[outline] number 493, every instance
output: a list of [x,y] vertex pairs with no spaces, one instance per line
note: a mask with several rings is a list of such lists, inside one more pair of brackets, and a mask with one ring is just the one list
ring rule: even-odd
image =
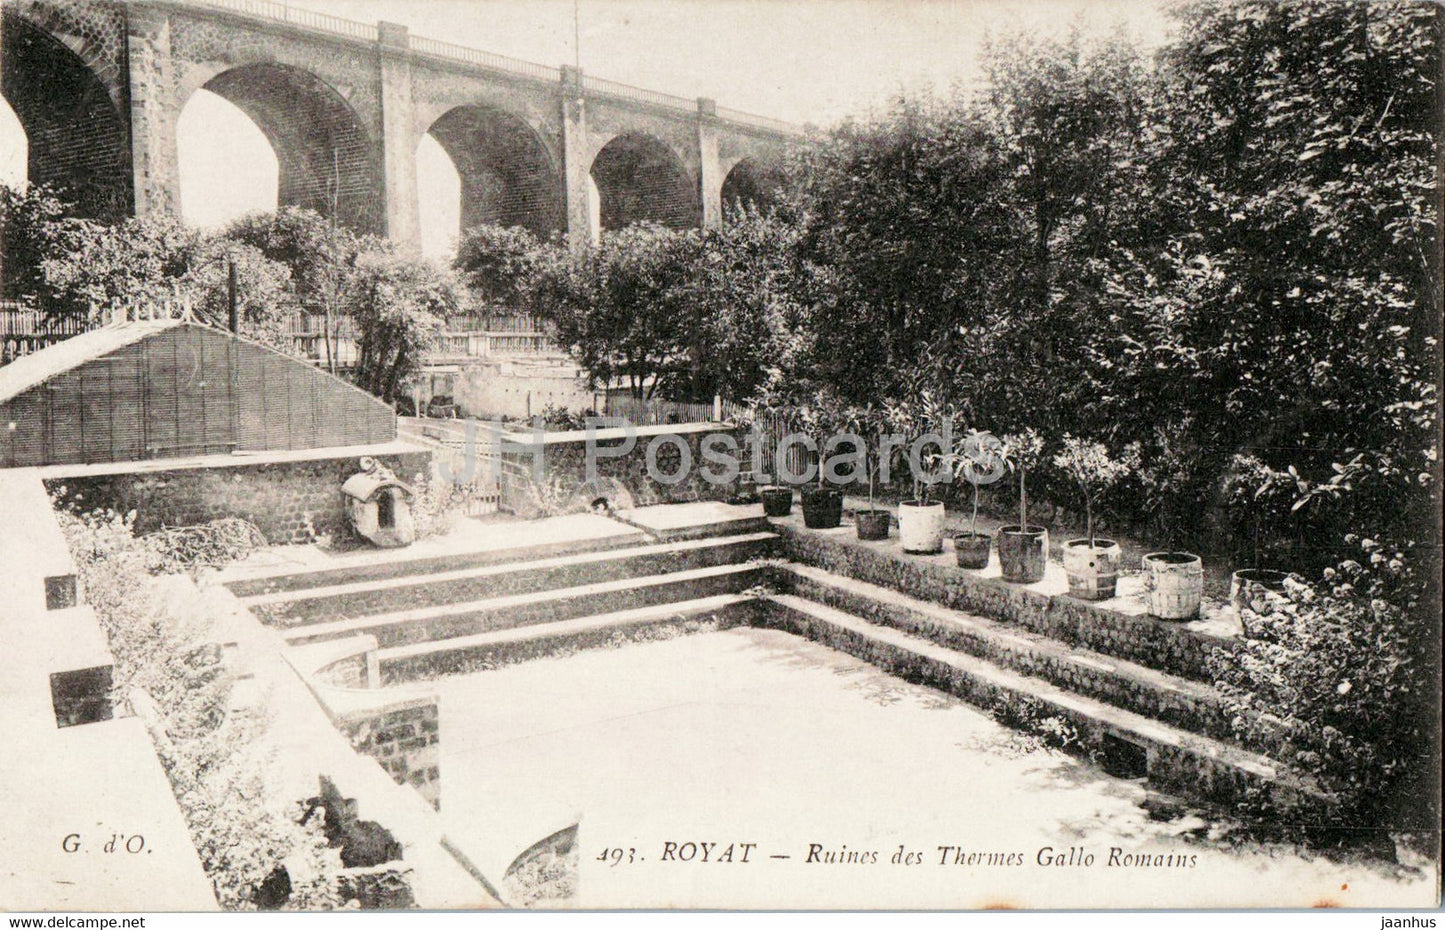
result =
[[596,861],[607,863],[614,867],[624,863],[634,863],[637,859],[635,848],[625,848],[617,847],[604,849],[600,855],[596,857]]

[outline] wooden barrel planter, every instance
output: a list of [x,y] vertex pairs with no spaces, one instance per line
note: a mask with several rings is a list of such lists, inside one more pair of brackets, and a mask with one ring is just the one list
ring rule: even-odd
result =
[[1168,620],[1192,620],[1198,618],[1201,603],[1203,579],[1202,560],[1198,555],[1182,552],[1157,552],[1144,555],[1142,561],[1145,574],[1146,597],[1149,613],[1158,618]]
[[1100,600],[1114,597],[1116,592],[1117,573],[1121,555],[1120,547],[1112,540],[1096,537],[1092,547],[1088,538],[1068,540],[1063,547],[1063,561],[1071,596],[1088,600]]
[[1245,637],[1256,638],[1259,634],[1258,624],[1250,621],[1256,619],[1250,615],[1268,613],[1271,604],[1282,599],[1285,581],[1291,577],[1290,573],[1277,570],[1255,568],[1238,570],[1231,575],[1230,601],[1241,624]]

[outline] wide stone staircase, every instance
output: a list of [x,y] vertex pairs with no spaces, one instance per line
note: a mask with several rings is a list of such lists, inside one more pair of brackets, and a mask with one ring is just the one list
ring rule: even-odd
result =
[[721,536],[689,533],[683,539],[639,532],[582,541],[418,558],[273,574],[230,582],[227,586],[265,623],[280,628],[288,645],[303,646],[364,635],[374,637],[382,686],[485,668],[673,630],[708,628],[749,622],[757,600],[747,592],[762,582],[775,536],[759,518],[718,527]]
[[752,510],[734,508],[704,521],[618,524],[618,533],[531,545],[520,528],[514,545],[429,556],[399,554],[358,564],[272,572],[227,584],[251,610],[298,648],[360,636],[374,637],[377,675],[382,686],[465,672],[649,637],[749,624],[786,630],[863,659],[905,679],[937,688],[993,712],[1001,721],[1025,727],[1047,726],[1065,747],[1088,756],[1121,777],[1145,778],[1152,788],[1198,801],[1229,803],[1248,793],[1266,794],[1304,817],[1314,817],[1329,799],[1275,760],[1284,734],[1247,745],[1236,735],[1230,703],[1211,683],[1210,662],[1229,655],[1237,640],[1237,620],[1213,607],[1195,624],[1170,623],[1147,616],[1129,579],[1122,579],[1120,598],[1093,604],[1068,597],[1057,565],[1039,585],[1019,586],[1001,581],[996,570],[975,573],[954,566],[951,552],[935,557],[903,556],[896,540],[860,543],[849,525],[826,531],[806,530],[796,517],[768,521]]

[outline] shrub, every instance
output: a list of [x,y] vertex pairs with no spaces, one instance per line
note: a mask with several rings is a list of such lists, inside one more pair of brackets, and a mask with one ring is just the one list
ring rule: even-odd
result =
[[[1407,794],[1415,806],[1426,792],[1401,792],[1427,766],[1427,721],[1418,713],[1429,679],[1409,630],[1422,619],[1403,606],[1410,599],[1397,596],[1404,563],[1385,557],[1373,572],[1354,560],[1326,572],[1325,583],[1318,586],[1290,580],[1281,596],[1258,600],[1244,608],[1257,634],[1243,641],[1233,655],[1218,650],[1210,660],[1212,672],[1233,713],[1233,727],[1242,739],[1283,739],[1284,746],[1272,754],[1336,796],[1339,802],[1326,823],[1290,823],[1257,797],[1245,801],[1248,814],[1274,814],[1274,826],[1315,839],[1341,839],[1358,830],[1362,836],[1402,825],[1396,801]],[[1368,551],[1378,546],[1364,539]]]
[[222,908],[251,909],[260,906],[263,887],[284,863],[290,867],[288,908],[327,908],[342,904],[334,887],[339,858],[327,845],[319,823],[301,824],[296,811],[268,796],[261,775],[265,763],[260,738],[271,722],[263,712],[254,716],[229,714],[232,681],[218,647],[206,640],[207,617],[177,614],[155,596],[151,567],[177,567],[177,561],[157,562],[154,542],[134,536],[134,512],[123,516],[112,511],[78,514],[56,510],[76,563],[86,597],[106,633],[115,662],[114,681],[117,697],[129,700],[150,726],[157,750],[202,863]]
[[148,566],[153,572],[170,573],[196,570],[203,567],[219,568],[231,562],[245,558],[258,549],[267,546],[265,535],[253,524],[240,518],[221,518],[202,525],[170,528],[147,534],[142,540],[147,550]]

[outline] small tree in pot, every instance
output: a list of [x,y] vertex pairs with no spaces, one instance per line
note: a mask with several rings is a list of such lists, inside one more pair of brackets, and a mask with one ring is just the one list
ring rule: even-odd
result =
[[1018,583],[1033,583],[1043,579],[1048,551],[1048,537],[1046,528],[1027,524],[1027,471],[1039,463],[1044,449],[1044,439],[1033,429],[1003,436],[1003,457],[1018,474],[1020,524],[1000,526],[996,536],[1003,579]]
[[1272,468],[1253,454],[1235,454],[1223,488],[1223,508],[1235,546],[1233,554],[1239,561],[1241,549],[1247,549],[1246,567],[1234,571],[1231,577],[1230,600],[1236,614],[1244,625],[1246,635],[1250,635],[1250,624],[1244,623],[1246,610],[1252,603],[1257,613],[1261,605],[1256,602],[1261,597],[1278,599],[1291,572],[1261,567],[1283,554],[1283,547],[1266,535],[1271,529],[1290,525],[1295,512],[1293,507],[1299,488],[1299,478],[1286,470]]
[[965,479],[973,488],[973,500],[970,524],[967,532],[955,534],[953,538],[958,566],[963,568],[982,569],[987,567],[992,539],[988,534],[977,532],[980,485],[996,482],[1007,470],[1002,441],[987,431],[970,430],[964,438],[954,459],[955,474]]
[[1062,449],[1053,459],[1053,464],[1077,485],[1084,501],[1086,538],[1068,540],[1064,545],[1064,565],[1071,595],[1091,600],[1114,597],[1121,551],[1115,540],[1097,538],[1094,531],[1094,503],[1097,495],[1138,467],[1138,446],[1129,446],[1119,459],[1112,458],[1104,445],[1067,435],[1062,439]]
[[861,540],[882,540],[888,538],[891,522],[891,513],[886,509],[878,508],[875,503],[876,484],[881,463],[878,456],[879,438],[884,431],[885,423],[879,411],[871,405],[849,408],[845,417],[848,431],[857,437],[860,444],[861,466],[868,485],[868,509],[856,511],[855,518],[857,537]]
[[944,479],[939,475],[951,462],[953,454],[950,444],[952,418],[932,389],[922,389],[913,404],[889,404],[887,419],[906,446],[893,448],[893,456],[908,467],[914,486],[914,498],[899,503],[899,525],[903,551],[912,554],[936,554],[943,550],[945,504],[930,499],[931,486]]
[[[796,411],[782,403],[779,398],[770,393],[765,393],[752,403],[747,420],[752,432],[752,442],[766,446],[765,437],[780,428],[789,429],[795,425]],[[793,488],[777,482],[779,478],[773,474],[772,483],[759,489],[757,494],[763,503],[765,517],[785,517],[791,513],[793,502]],[[769,471],[776,471],[776,461],[762,462],[761,467]],[[757,460],[761,462],[762,450],[756,450]]]
[[799,410],[798,424],[801,430],[814,440],[816,452],[817,488],[804,489],[801,494],[805,527],[816,529],[830,529],[841,525],[842,510],[842,492],[827,486],[824,456],[829,438],[843,420],[842,409],[835,397],[828,393],[821,393],[812,404]]

